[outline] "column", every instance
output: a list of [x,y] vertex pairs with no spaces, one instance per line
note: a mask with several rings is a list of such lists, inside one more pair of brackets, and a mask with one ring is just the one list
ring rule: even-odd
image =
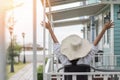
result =
[[[36,37],[37,33],[37,22],[36,20],[37,16],[37,12],[36,14],[37,10],[36,12],[37,8],[36,6],[37,6],[36,2],[37,4],[37,0],[33,0],[33,80],[37,80],[37,44],[36,46],[37,42],[37,35]],[[28,76],[29,76],[29,75],[28,74]]]
[[88,34],[87,36],[88,33],[87,24],[85,24],[85,38],[87,41],[88,37],[87,38]]
[[90,27],[90,42],[93,42],[95,37],[95,25],[94,20],[94,16],[91,16],[90,20],[91,18]]
[[0,80],[6,80],[6,55],[5,42],[5,11],[1,8],[5,8],[3,7],[4,5],[4,0],[1,0],[0,3]]
[[[111,38],[110,41],[110,45],[111,51],[110,52],[112,56],[114,56],[114,28],[111,28],[110,31]],[[110,14],[111,18],[111,19],[114,23],[114,6],[115,5],[111,4],[110,9],[111,13],[110,11],[111,15]],[[111,65],[114,65],[115,63],[114,64],[115,60],[114,62],[114,58],[115,57],[111,57],[111,62],[112,60]]]

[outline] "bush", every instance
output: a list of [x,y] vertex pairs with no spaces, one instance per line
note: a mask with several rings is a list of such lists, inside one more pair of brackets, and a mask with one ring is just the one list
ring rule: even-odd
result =
[[[37,72],[38,70],[37,75],[38,80],[43,80],[43,65],[41,65],[39,66]],[[45,59],[45,65],[47,62],[48,58]]]
[[43,80],[43,66],[41,64],[38,68],[38,70],[37,74],[38,80]]
[[38,73],[37,76],[38,80],[43,80],[43,73]]

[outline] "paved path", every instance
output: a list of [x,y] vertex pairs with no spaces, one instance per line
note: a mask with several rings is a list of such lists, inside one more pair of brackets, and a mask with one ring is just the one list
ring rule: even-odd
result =
[[[33,64],[31,63],[27,65],[22,69],[10,78],[9,80],[33,80]],[[37,66],[40,65],[38,62]]]

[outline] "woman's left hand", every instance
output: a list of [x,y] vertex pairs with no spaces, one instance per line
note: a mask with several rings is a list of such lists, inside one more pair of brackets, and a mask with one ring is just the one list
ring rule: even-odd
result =
[[106,23],[105,22],[104,29],[108,30],[107,29],[113,28],[112,25],[113,27],[113,23],[114,22],[110,21]]

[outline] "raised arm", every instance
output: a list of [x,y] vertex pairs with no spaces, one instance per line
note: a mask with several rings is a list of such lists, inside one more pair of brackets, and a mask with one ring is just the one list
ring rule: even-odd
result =
[[113,22],[111,21],[109,22],[107,22],[104,26],[102,30],[99,35],[98,35],[94,41],[94,44],[93,42],[94,46],[97,46],[102,37],[107,29],[110,29],[113,24]]
[[[50,33],[54,43],[59,43],[55,35],[49,22],[45,24],[47,29],[48,29]],[[43,26],[43,21],[42,24]]]

